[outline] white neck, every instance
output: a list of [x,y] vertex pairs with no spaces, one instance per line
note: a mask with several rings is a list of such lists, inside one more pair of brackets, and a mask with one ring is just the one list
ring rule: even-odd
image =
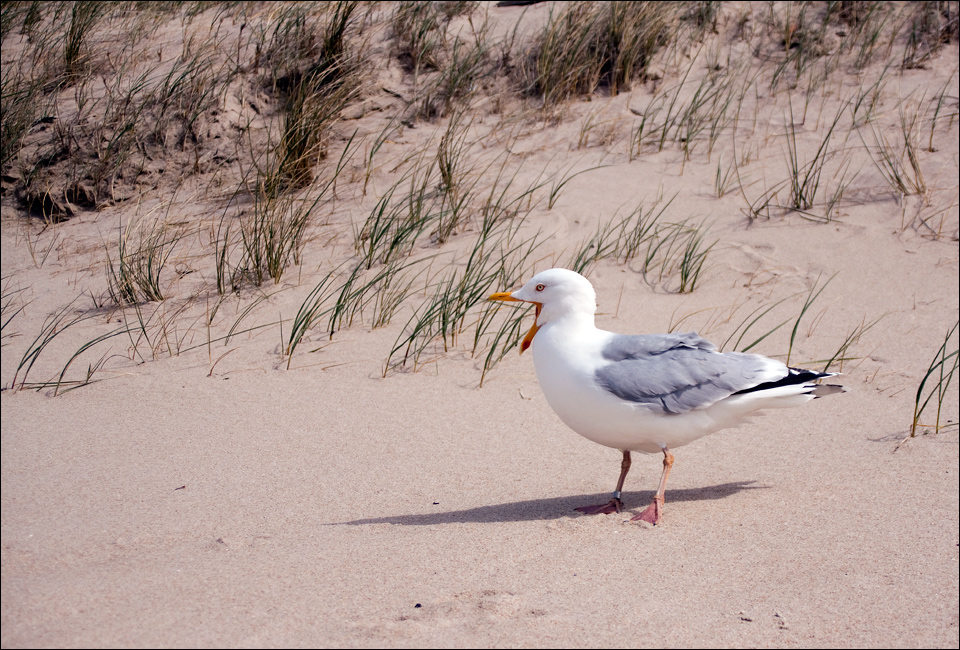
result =
[[572,298],[543,305],[537,321],[538,325],[543,326],[553,322],[562,323],[566,326],[573,326],[579,328],[594,327],[594,319],[596,308],[594,303],[587,304],[582,301],[576,301]]

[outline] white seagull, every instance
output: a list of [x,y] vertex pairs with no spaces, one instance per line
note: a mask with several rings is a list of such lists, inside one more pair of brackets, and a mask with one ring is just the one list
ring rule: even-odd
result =
[[590,281],[574,271],[557,268],[538,273],[519,290],[492,294],[490,300],[530,302],[536,305],[536,321],[521,343],[521,352],[532,346],[535,369],[543,394],[560,419],[577,433],[594,442],[622,451],[621,473],[609,503],[576,508],[587,515],[622,511],[621,491],[631,464],[631,452],[664,453],[663,472],[653,503],[631,520],[658,524],[661,520],[666,482],[674,460],[671,450],[717,431],[742,424],[760,409],[793,407],[816,398],[848,390],[840,385],[819,385],[817,380],[838,374],[791,368],[780,362],[760,355],[718,351],[717,346],[694,333],[646,335],[621,335],[595,327],[596,295]]

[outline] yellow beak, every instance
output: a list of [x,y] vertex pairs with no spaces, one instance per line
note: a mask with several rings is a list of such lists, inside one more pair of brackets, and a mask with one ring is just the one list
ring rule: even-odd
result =
[[[520,350],[520,354],[530,347],[533,339],[539,328],[537,321],[542,307],[541,303],[533,302],[536,307],[536,317],[533,325],[524,338],[521,343]],[[495,300],[509,302],[524,302],[519,299],[513,297],[511,292],[499,292],[491,295],[487,300]]]

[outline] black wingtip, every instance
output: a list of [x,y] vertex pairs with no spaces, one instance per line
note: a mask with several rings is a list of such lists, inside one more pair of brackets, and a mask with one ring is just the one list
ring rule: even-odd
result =
[[788,367],[788,375],[778,380],[764,383],[739,391],[734,394],[745,394],[785,386],[789,386],[809,383],[811,387],[810,393],[817,397],[822,397],[828,395],[848,391],[845,387],[838,385],[821,385],[814,383],[821,379],[836,376],[841,373],[827,373],[804,369]]

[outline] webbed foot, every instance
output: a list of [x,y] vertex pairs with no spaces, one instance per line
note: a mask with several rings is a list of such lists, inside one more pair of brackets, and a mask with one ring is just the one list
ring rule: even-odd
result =
[[623,502],[618,498],[612,498],[608,503],[599,505],[585,506],[576,508],[574,509],[586,515],[603,514],[610,514],[622,512],[623,507]]

